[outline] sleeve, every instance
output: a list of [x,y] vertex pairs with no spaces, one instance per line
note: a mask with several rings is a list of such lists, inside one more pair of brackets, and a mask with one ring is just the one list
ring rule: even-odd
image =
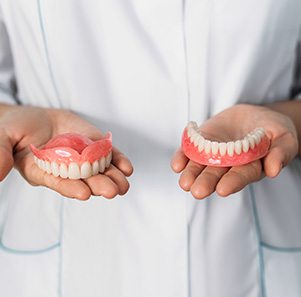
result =
[[14,72],[13,60],[10,47],[8,35],[6,29],[2,15],[1,6],[0,9],[0,103],[5,103],[14,104],[18,103],[14,96],[16,92],[16,88]]
[[291,92],[291,98],[297,100],[301,100],[301,27],[300,29],[299,40],[298,40],[296,48],[295,68],[294,75],[294,79]]

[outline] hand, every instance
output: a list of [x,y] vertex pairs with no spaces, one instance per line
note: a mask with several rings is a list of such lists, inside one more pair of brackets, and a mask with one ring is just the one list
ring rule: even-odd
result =
[[298,151],[298,141],[296,129],[290,118],[278,112],[272,110],[267,107],[243,104],[239,104],[227,109],[208,120],[201,127],[201,133],[208,139],[225,142],[243,138],[248,133],[257,127],[263,127],[271,141],[270,149],[267,155],[261,160],[257,160],[245,165],[229,168],[213,167],[200,165],[190,160],[184,155],[180,149],[176,152],[172,159],[171,164],[172,169],[177,173],[182,172],[180,177],[179,184],[184,191],[190,191],[196,199],[202,199],[207,197],[215,191],[219,195],[224,197],[241,190],[250,183],[258,181],[266,175],[271,178],[275,177],[280,173],[281,169],[289,163],[296,155]]
[[74,180],[64,179],[50,175],[39,169],[34,162],[32,153],[29,148],[29,144],[34,144],[37,148],[43,145],[56,135],[69,132],[82,134],[94,140],[99,139],[102,135],[98,129],[73,113],[64,110],[54,109],[49,109],[21,106],[6,106],[0,109],[4,111],[0,118],[0,180],[3,180],[14,166],[29,183],[34,186],[45,186],[59,193],[64,196],[81,200],[87,200],[91,195],[102,196],[106,198],[114,198],[117,194],[123,195],[129,190],[129,184],[125,176],[131,176],[133,169],[131,163],[119,150],[113,147],[113,158],[110,167],[102,174],[96,175],[83,180]]

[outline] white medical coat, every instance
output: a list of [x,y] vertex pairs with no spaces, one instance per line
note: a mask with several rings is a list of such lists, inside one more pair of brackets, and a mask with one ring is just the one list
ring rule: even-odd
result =
[[[129,156],[135,168],[135,174],[130,178],[131,188],[127,196],[110,200],[95,196],[85,203],[63,198],[48,189],[31,187],[14,170],[0,186],[0,295],[4,297],[281,297],[301,297],[301,168],[300,159],[296,159],[274,180],[265,179],[226,199],[221,199],[214,194],[208,199],[199,202],[177,187],[178,176],[171,172],[169,165],[171,156],[180,144],[181,133],[188,120],[203,121],[210,116],[239,102],[259,104],[292,98],[298,94],[297,75],[297,45],[301,35],[301,0],[210,0],[112,0],[108,1],[78,0],[0,0],[0,101],[46,107],[60,107],[70,109],[89,120],[103,131],[112,130],[115,145]],[[12,86],[13,78],[17,84],[17,94]]]

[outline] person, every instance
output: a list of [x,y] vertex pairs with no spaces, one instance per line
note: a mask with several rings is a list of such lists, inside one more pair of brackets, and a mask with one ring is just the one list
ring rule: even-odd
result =
[[[158,0],[106,1],[20,1],[0,0],[0,179],[0,287],[2,296],[85,297],[105,296],[110,297],[230,297],[301,296],[301,260],[300,137],[301,131],[300,78],[301,2],[297,0],[199,1],[195,0],[179,1]],[[105,173],[83,180],[66,180],[45,174],[34,164],[29,144],[40,147],[55,135],[67,132],[76,132],[97,140],[106,131],[112,131],[114,148],[112,164]],[[201,130],[213,139],[226,141],[242,137],[255,127],[264,127],[271,140],[270,151],[263,160],[231,168],[204,167],[188,160],[178,148],[183,130],[189,119],[201,123]],[[172,171],[181,173],[178,187],[178,175]]]

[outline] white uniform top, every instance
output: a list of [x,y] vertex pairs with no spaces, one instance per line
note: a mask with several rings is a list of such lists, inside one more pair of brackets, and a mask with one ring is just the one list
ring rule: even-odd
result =
[[[188,120],[203,121],[208,117],[238,102],[246,102],[258,104],[291,98],[297,94],[298,88],[291,92],[295,80],[296,50],[301,28],[301,0],[210,0],[127,0],[94,1],[90,0],[0,0],[1,10],[0,39],[0,101],[46,107],[59,107],[71,109],[92,122],[103,131],[112,130],[114,144],[129,156],[135,168],[135,174],[130,178],[131,188],[126,197],[109,200],[95,196],[86,202],[64,199],[49,189],[31,187],[14,171],[0,186],[0,295],[4,297],[240,297],[301,297],[301,164],[298,158],[274,180],[265,179],[226,199],[217,198],[214,193],[209,199],[198,201],[178,187],[178,178],[169,167],[170,158],[180,143],[181,133]],[[16,95],[12,97],[11,78],[16,79],[18,89]]]

